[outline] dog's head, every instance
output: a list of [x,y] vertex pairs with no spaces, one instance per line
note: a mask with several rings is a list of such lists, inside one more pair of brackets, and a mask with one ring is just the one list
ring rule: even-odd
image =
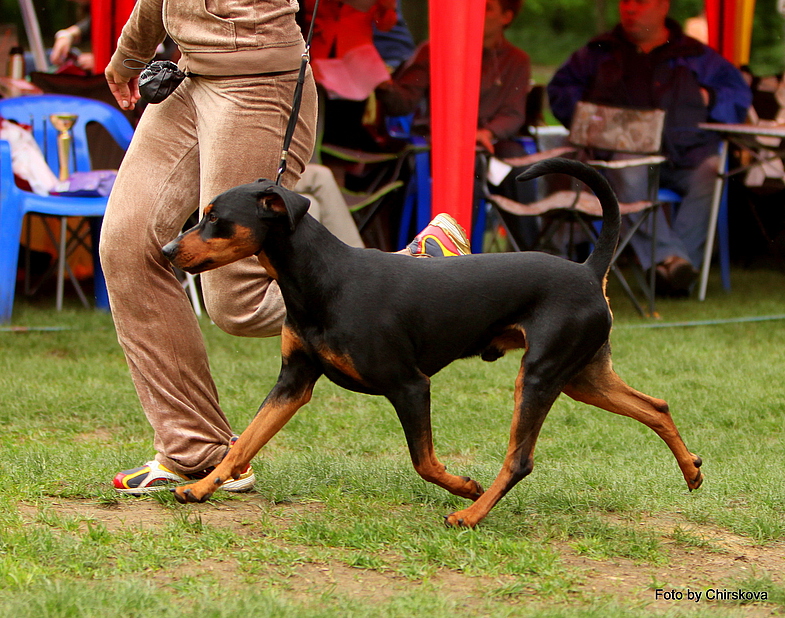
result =
[[282,233],[291,233],[307,212],[310,203],[307,198],[267,180],[261,180],[233,188],[219,195],[205,208],[200,222],[163,247],[163,253],[175,266],[189,273],[200,273],[262,252],[264,242],[270,230],[276,228]]

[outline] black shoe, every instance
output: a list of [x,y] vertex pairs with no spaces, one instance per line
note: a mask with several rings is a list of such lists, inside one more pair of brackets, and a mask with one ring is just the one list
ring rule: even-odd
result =
[[656,266],[655,277],[655,292],[660,295],[669,296],[687,296],[698,277],[699,273],[688,261],[683,258],[674,255],[667,258]]

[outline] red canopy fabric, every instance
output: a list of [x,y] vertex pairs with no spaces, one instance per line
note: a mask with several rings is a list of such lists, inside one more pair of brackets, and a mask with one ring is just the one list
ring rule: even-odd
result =
[[706,15],[709,32],[709,45],[720,53],[728,60],[738,66],[749,63],[750,46],[752,26],[755,4],[755,0],[705,0]]
[[92,29],[91,34],[96,73],[102,73],[109,61],[114,50],[122,28],[130,15],[134,5],[134,0],[91,0]]
[[486,0],[463,0],[447,4],[436,2],[429,2],[431,65],[432,213],[446,212],[452,215],[468,232],[471,228],[475,149],[485,8]]

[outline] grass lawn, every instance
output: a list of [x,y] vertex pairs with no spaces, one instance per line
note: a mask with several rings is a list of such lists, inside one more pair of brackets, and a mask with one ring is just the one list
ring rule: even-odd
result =
[[[768,616],[785,614],[785,450],[783,444],[785,319],[732,322],[728,319],[785,315],[785,276],[777,271],[734,271],[730,294],[712,278],[708,300],[659,301],[660,321],[640,319],[613,283],[610,294],[617,321],[612,336],[616,371],[634,388],[667,400],[687,447],[704,458],[705,485],[690,494],[666,444],[641,424],[560,397],[544,425],[533,470],[475,530],[446,529],[441,518],[466,502],[422,481],[412,469],[396,417],[387,400],[347,392],[322,379],[312,400],[255,459],[256,491],[240,496],[220,495],[208,504],[180,506],[167,494],[142,499],[116,496],[109,483],[116,472],[152,458],[152,434],[136,399],[109,316],[72,307],[58,315],[47,300],[17,303],[13,325],[62,329],[0,332],[0,616],[47,618],[73,616],[244,616],[351,617],[558,616],[604,618],[650,616]],[[433,417],[437,453],[453,473],[471,475],[487,487],[499,470],[506,448],[519,353],[492,363],[473,360],[457,362],[433,378]],[[276,378],[280,360],[278,339],[248,340],[227,336],[205,320],[202,325],[224,409],[238,432],[246,426]],[[671,323],[700,320],[717,322],[699,326],[667,326]]]

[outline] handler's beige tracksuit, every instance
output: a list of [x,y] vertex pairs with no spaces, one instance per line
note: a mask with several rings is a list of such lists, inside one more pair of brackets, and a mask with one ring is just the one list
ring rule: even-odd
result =
[[[293,0],[214,0],[206,5],[202,0],[138,0],[121,36],[112,64],[116,71],[128,74],[121,62],[126,58],[150,59],[167,31],[183,51],[180,67],[200,75],[187,78],[163,103],[147,106],[118,174],[105,216],[100,249],[115,324],[142,407],[153,428],[158,461],[180,473],[192,473],[220,462],[232,432],[220,407],[199,325],[186,296],[160,249],[178,234],[189,215],[228,188],[262,178],[275,179],[304,43],[293,18],[298,4]],[[216,324],[231,334],[247,336],[279,335],[285,312],[278,286],[252,257],[201,275],[207,311]],[[310,71],[282,185],[293,188],[312,153],[316,123],[316,93]]]

